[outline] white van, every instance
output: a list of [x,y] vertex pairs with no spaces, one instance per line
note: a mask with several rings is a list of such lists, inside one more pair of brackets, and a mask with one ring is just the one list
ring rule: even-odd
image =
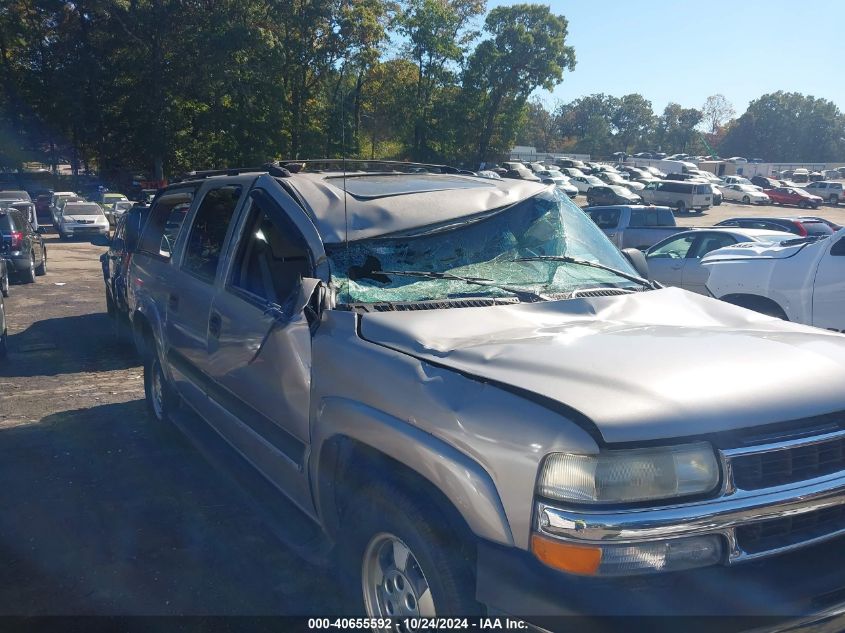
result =
[[712,188],[708,183],[684,181],[665,180],[648,183],[639,193],[646,204],[670,206],[679,212],[696,211],[702,211],[709,208],[712,204]]
[[792,180],[797,183],[805,183],[809,182],[809,170],[803,168],[799,168],[794,170],[792,177]]

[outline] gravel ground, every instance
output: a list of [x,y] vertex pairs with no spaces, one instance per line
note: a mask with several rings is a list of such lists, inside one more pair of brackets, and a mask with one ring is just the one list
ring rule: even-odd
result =
[[85,243],[65,243],[48,236],[48,274],[31,285],[13,285],[7,302],[11,355],[0,372],[0,561],[0,615],[127,614],[131,615],[224,614],[229,615],[322,614],[335,608],[337,588],[323,570],[311,567],[280,544],[231,478],[211,466],[175,428],[156,426],[144,407],[142,370],[129,346],[113,340],[105,306],[98,256],[105,248]]

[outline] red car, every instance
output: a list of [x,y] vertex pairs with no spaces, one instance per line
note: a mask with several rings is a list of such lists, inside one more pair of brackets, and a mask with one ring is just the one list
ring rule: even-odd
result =
[[820,197],[809,193],[800,188],[788,187],[780,187],[765,191],[774,204],[793,205],[803,208],[807,208],[811,207],[815,209],[819,207],[824,200]]

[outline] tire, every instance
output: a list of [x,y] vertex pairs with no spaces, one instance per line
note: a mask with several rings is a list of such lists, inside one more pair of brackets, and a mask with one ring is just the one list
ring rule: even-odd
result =
[[35,269],[35,274],[38,276],[44,276],[47,272],[47,252],[45,248],[42,252],[42,262]]
[[8,332],[3,332],[0,336],[0,360],[6,359],[8,355]]
[[25,271],[20,274],[21,280],[24,283],[34,283],[36,279],[36,270],[34,260],[34,253],[30,253],[29,267]]
[[179,406],[179,398],[164,374],[159,358],[155,341],[150,341],[150,348],[145,355],[144,368],[144,383],[145,399],[150,412],[158,423],[172,423],[171,416]]
[[744,196],[742,199],[743,204],[750,204],[750,197],[748,196]]
[[685,204],[683,201],[678,201],[676,204],[678,214],[679,213],[685,213],[687,212]]
[[348,539],[343,550],[347,559],[343,565],[349,577],[346,586],[353,588],[349,597],[349,608],[371,617],[403,616],[468,615],[478,613],[481,609],[474,599],[473,550],[432,504],[424,503],[393,484],[374,484],[362,490],[355,498],[342,523],[349,528]]
[[9,279],[8,270],[0,282],[0,293],[4,297],[9,297],[9,286],[10,282]]
[[830,204],[834,205],[838,205],[839,203],[839,197],[836,195],[831,195],[829,201]]

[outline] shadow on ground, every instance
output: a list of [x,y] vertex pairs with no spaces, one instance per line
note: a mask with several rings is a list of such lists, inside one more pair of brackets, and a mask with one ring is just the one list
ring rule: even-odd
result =
[[147,414],[142,400],[56,413],[37,423],[0,430],[0,552],[0,614],[34,615],[77,614],[162,615],[189,614],[265,615],[280,614],[324,614],[333,610],[338,591],[326,573],[303,562],[279,543],[244,502],[243,492],[223,473],[213,469],[175,428],[156,424]]
[[81,315],[66,316],[36,321],[24,330],[9,336],[10,361],[0,367],[0,377],[52,376],[85,372],[118,370],[140,365],[130,341],[119,341],[114,335],[114,324],[106,313],[89,313]]

